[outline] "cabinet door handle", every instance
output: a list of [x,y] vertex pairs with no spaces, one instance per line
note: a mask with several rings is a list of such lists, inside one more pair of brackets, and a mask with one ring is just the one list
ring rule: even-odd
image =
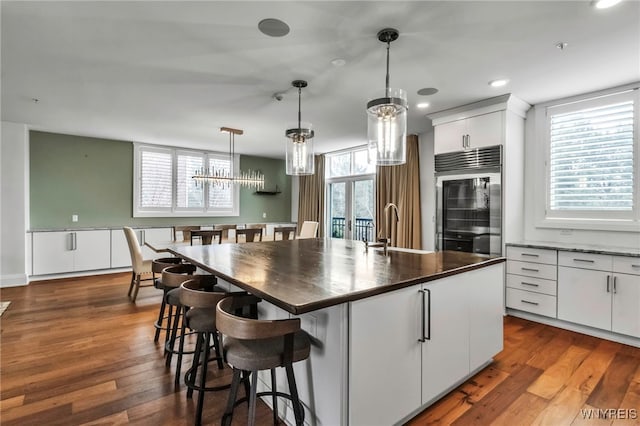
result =
[[535,287],[539,287],[539,284],[530,283],[526,282],[522,282],[521,280],[521,284],[523,285]]
[[[431,329],[430,324],[431,323],[430,316],[431,311],[430,306],[431,305],[430,290],[428,289],[422,290],[422,289],[418,291],[422,294],[421,303],[422,301],[421,324],[421,337],[417,340],[423,343],[428,340],[430,340],[430,333]],[[425,295],[428,295],[428,300],[425,300]],[[426,320],[428,317],[428,325]]]
[[522,299],[521,298],[521,302],[524,303],[537,306],[540,304],[537,302],[533,302]]
[[573,261],[577,262],[594,263],[594,260],[584,259],[582,259],[574,258]]
[[70,251],[75,251],[77,248],[77,244],[76,233],[74,232],[72,232],[69,234],[70,238]]
[[640,264],[632,264],[631,267],[634,268],[640,268]]
[[539,269],[529,268],[521,267],[522,272],[523,271],[538,272],[539,272]]
[[610,291],[610,277],[611,276],[607,275],[606,282],[606,290],[608,294]]
[[613,293],[616,294],[617,292],[617,276],[614,276],[613,279]]
[[466,135],[463,134],[462,137],[462,147],[465,148],[466,148]]
[[525,253],[521,253],[521,256],[536,257],[536,258],[540,256],[537,254]]
[[145,243],[145,230],[141,230],[140,233],[141,231],[141,245],[144,245]]

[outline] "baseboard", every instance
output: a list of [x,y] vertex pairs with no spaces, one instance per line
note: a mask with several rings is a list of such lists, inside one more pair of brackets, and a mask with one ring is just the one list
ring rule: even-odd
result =
[[29,277],[25,274],[13,274],[11,275],[4,275],[0,276],[0,288],[11,287],[26,286],[29,282]]
[[637,338],[599,329],[594,328],[557,319],[551,318],[509,308],[507,308],[507,314],[516,317],[525,319],[568,330],[620,343],[640,348],[640,338]]
[[56,274],[40,275],[33,275],[28,278],[32,282],[37,281],[57,279],[64,278],[70,278],[86,276],[112,274],[126,272],[131,272],[131,268],[125,268],[119,268],[99,270],[83,271],[79,272],[65,273]]

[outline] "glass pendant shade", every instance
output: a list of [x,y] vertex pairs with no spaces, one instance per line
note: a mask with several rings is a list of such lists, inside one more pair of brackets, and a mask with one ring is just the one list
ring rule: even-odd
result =
[[293,127],[288,129],[285,133],[287,137],[286,152],[286,175],[311,175],[315,173],[314,164],[314,157],[313,140],[314,132],[310,123],[301,123],[301,128]]
[[301,121],[301,89],[307,86],[307,82],[303,80],[296,80],[292,82],[292,86],[298,88],[298,119],[297,124],[292,126],[286,130],[285,135],[287,137],[286,152],[286,174],[295,176],[306,175],[311,175],[315,173],[314,164],[314,154],[313,143],[314,131],[310,123]]
[[401,89],[387,89],[387,97],[375,99],[367,103],[368,127],[368,159],[370,163],[385,166],[404,164],[406,160],[406,152],[407,106],[406,92]]

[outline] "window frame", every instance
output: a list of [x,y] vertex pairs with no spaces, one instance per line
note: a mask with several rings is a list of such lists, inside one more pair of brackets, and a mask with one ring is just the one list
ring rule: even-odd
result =
[[[209,165],[209,158],[215,158],[223,160],[229,160],[229,154],[211,151],[206,151],[183,148],[134,143],[133,174],[133,217],[226,217],[239,216],[240,190],[239,185],[232,185],[231,192],[232,206],[228,208],[209,207],[209,183],[205,183],[203,191],[203,207],[177,207],[178,178],[177,173],[179,155],[188,155],[202,157],[205,165]],[[140,207],[141,195],[141,157],[143,151],[170,153],[172,163],[171,208],[144,208]],[[239,155],[235,154],[233,161],[232,170],[239,170]]]
[[[542,149],[536,150],[538,158],[531,166],[543,170],[544,177],[537,182],[543,183],[543,187],[537,189],[535,199],[538,207],[536,217],[536,226],[542,228],[580,229],[587,230],[616,231],[633,231],[638,232],[640,228],[640,159],[639,138],[638,134],[640,130],[640,91],[637,84],[631,85],[573,97],[546,103],[536,106],[534,116],[536,139],[542,143]],[[581,110],[617,102],[624,99],[634,101],[633,133],[633,176],[632,207],[631,211],[593,210],[551,210],[551,142],[550,129],[552,113],[562,113]]]

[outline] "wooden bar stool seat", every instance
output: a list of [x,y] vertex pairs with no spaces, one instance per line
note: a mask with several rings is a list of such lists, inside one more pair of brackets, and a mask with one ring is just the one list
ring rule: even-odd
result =
[[[175,378],[174,383],[177,388],[180,383],[180,375],[183,355],[188,354],[193,354],[198,349],[185,349],[185,336],[196,333],[187,332],[185,316],[189,310],[189,306],[181,304],[181,294],[182,290],[180,286],[186,281],[190,280],[195,281],[208,288],[212,291],[216,290],[223,291],[223,290],[215,286],[217,281],[215,276],[211,275],[194,275],[196,267],[190,264],[182,264],[165,268],[162,273],[162,278],[164,286],[168,289],[166,296],[166,303],[169,307],[169,318],[170,330],[165,341],[166,366],[170,367],[173,354],[177,355]],[[178,344],[176,348],[176,341]]]
[[[216,307],[216,316],[217,328],[224,336],[223,351],[225,359],[233,368],[233,377],[226,409],[222,421],[223,425],[231,425],[234,408],[237,404],[237,391],[244,372],[250,372],[251,382],[249,398],[249,425],[255,425],[255,406],[257,397],[270,395],[272,399],[274,424],[279,424],[277,398],[282,397],[291,401],[295,418],[296,425],[301,426],[304,422],[304,408],[299,399],[292,363],[308,359],[310,352],[310,339],[307,333],[300,329],[300,318],[277,320],[259,320],[240,317],[234,314],[237,309],[250,301],[252,296],[237,296],[239,297],[223,299]],[[271,370],[271,391],[257,393],[257,372],[263,370]],[[289,389],[289,394],[278,392],[275,372],[277,367],[285,368]]]
[[164,286],[162,282],[161,273],[165,268],[182,263],[182,259],[175,257],[168,258],[164,258],[154,259],[152,262],[152,271],[155,287],[163,291],[163,297],[161,303],[157,320],[154,324],[155,330],[154,342],[158,342],[161,330],[164,330],[166,336],[168,333],[170,328],[169,323],[169,316],[165,315],[166,305],[166,296],[168,291]]

